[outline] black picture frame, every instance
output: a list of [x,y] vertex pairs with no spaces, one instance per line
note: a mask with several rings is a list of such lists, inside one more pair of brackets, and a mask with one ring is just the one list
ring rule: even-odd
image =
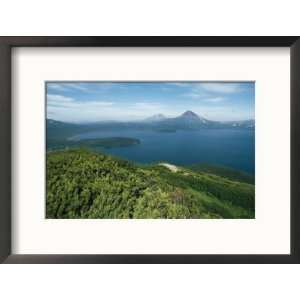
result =
[[[172,264],[187,263],[300,263],[300,186],[299,182],[300,178],[300,123],[299,119],[300,111],[300,38],[293,36],[270,37],[262,36],[257,37],[249,36],[220,37],[216,36],[207,37],[162,37],[146,37],[138,36],[134,37],[120,36],[107,37],[0,37],[0,135],[1,139],[0,154],[0,262],[7,263],[132,263],[145,263],[149,264],[156,263]],[[12,230],[12,188],[12,152],[13,148],[11,136],[12,108],[11,92],[13,87],[11,86],[12,66],[11,59],[12,49],[16,47],[82,47],[290,47],[290,69],[291,97],[290,101],[291,117],[291,198],[291,253],[287,255],[191,255],[184,254],[176,255],[76,255],[63,254],[47,255],[42,254],[26,255],[16,255],[11,252]]]

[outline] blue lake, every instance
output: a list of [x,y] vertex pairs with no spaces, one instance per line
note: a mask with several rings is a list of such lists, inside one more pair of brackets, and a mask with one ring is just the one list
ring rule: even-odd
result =
[[96,131],[80,134],[72,138],[77,140],[94,138],[109,137],[125,137],[136,138],[140,140],[142,144],[130,146],[106,149],[101,149],[101,151],[133,161],[140,163],[151,163],[163,161],[178,165],[186,165],[198,163],[205,163],[225,166],[240,170],[254,175],[255,171],[255,131],[251,129],[202,129],[195,131],[158,132],[143,130],[116,130]]

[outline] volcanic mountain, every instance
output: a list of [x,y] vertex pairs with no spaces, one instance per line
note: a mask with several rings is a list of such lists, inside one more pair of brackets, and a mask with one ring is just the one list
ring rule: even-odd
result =
[[195,113],[193,111],[187,110],[189,111],[185,111],[180,117],[189,118],[195,118],[199,119],[199,116]]
[[210,121],[198,115],[192,111],[188,110],[189,111],[186,111],[181,115],[178,117],[177,118],[186,120],[190,121],[194,120],[192,121],[203,123],[209,122]]
[[184,113],[177,117],[172,118],[168,118],[164,120],[159,122],[159,125],[167,128],[176,130],[177,129],[196,129],[204,127],[208,127],[210,125],[214,125],[212,124],[216,122],[210,121],[198,115],[192,111],[189,110],[184,112]]

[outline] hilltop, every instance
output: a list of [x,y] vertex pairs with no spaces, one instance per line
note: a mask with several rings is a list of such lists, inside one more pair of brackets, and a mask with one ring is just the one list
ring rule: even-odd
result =
[[176,166],[176,172],[168,165],[151,165],[141,166],[112,156],[85,150],[64,150],[64,151],[47,152],[47,218],[150,218],[254,218],[254,185],[232,180],[221,176]]

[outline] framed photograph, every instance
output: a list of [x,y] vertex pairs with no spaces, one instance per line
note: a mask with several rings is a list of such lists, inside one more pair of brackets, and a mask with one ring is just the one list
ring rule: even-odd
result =
[[300,124],[297,119],[300,109],[300,43],[298,37],[1,37],[0,42],[0,129],[2,142],[0,152],[0,260],[5,263],[296,263],[300,262],[299,227],[299,147]]

